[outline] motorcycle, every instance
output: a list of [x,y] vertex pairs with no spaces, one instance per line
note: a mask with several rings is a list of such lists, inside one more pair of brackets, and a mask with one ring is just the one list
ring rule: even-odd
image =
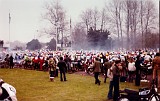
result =
[[93,74],[94,69],[92,64],[91,63],[87,69],[87,73],[90,75]]
[[142,88],[138,90],[140,91],[130,90],[132,89],[127,89],[121,90],[119,91],[120,95],[117,101],[160,101],[160,95],[158,94],[156,86],[154,80],[152,82],[151,88]]
[[146,80],[147,79],[147,75],[153,74],[152,73],[153,70],[151,64],[144,64],[142,65],[141,63],[141,71],[140,69],[141,73],[141,78],[142,80]]

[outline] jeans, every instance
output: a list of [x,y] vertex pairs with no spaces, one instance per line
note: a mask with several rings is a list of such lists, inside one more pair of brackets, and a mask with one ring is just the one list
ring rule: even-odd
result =
[[[65,71],[60,71],[60,79],[62,82],[64,77],[64,81],[66,81],[66,78]],[[63,74],[63,77],[62,76]]]
[[113,101],[117,101],[117,100],[119,96],[119,76],[115,75],[117,76],[113,76],[113,80],[114,90],[114,94]]
[[112,94],[113,92],[113,88],[114,84],[113,81],[110,81],[109,88],[108,97],[109,99],[113,98]]

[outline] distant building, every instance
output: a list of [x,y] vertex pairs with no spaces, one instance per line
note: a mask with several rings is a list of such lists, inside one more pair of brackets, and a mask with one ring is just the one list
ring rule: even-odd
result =
[[4,42],[3,40],[0,40],[0,51],[5,51],[9,49],[9,45]]

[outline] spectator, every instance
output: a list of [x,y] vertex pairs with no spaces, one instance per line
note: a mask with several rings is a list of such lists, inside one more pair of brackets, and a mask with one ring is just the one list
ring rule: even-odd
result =
[[50,72],[49,70],[50,78],[50,80],[53,81],[54,79],[56,67],[56,64],[53,58],[50,58],[49,61],[49,68]]
[[11,69],[13,69],[14,64],[13,62],[13,58],[12,54],[9,58],[10,62],[9,60],[10,68]]
[[113,97],[112,92],[113,94],[113,84],[114,86],[113,82],[113,78],[112,67],[110,67],[107,72],[107,76],[110,80],[109,86],[108,97],[107,95],[108,99],[112,99]]
[[39,69],[39,57],[37,56],[33,58],[34,68],[34,70]]
[[69,72],[71,71],[71,66],[70,68],[71,61],[70,56],[69,58],[67,54],[64,60],[65,61],[67,66],[66,71]]
[[114,93],[113,100],[116,101],[117,101],[117,100],[119,96],[119,84],[120,72],[121,68],[122,70],[121,61],[119,60],[117,60],[116,59],[115,64],[112,68],[111,70],[113,74],[113,83]]
[[[60,57],[60,60],[57,65],[59,67],[60,73],[60,81],[63,81],[64,78],[64,81],[68,81],[66,79],[66,73],[65,75],[66,69],[66,64],[64,60],[63,61],[63,57]],[[62,76],[63,73],[63,78]]]
[[9,60],[9,54],[7,54],[4,60],[5,60],[5,65],[8,69],[9,67],[10,58]]
[[54,57],[55,62],[56,64],[56,68],[55,77],[58,77],[58,73],[59,67],[57,65],[58,61],[57,57]]
[[136,75],[135,84],[136,86],[140,86],[140,66],[141,68],[140,63],[141,63],[140,59],[140,55],[138,55],[135,63],[136,71]]
[[42,71],[43,68],[42,68],[44,61],[44,57],[42,55],[39,59],[39,65],[40,69],[39,67],[40,71]]
[[[156,76],[158,76],[158,81],[157,79],[156,85],[159,85],[160,83],[160,71],[159,73],[160,67],[160,53],[156,53],[155,58],[154,58],[152,63],[153,71],[153,80],[156,80]],[[158,92],[160,89],[160,87],[158,87]]]
[[107,76],[107,72],[110,67],[111,67],[111,64],[108,60],[107,58],[104,64],[104,75],[105,75],[104,79],[104,83],[106,83]]
[[100,67],[101,65],[100,61],[97,60],[99,60],[98,57],[96,57],[93,65],[94,73],[95,80],[95,84],[101,85],[100,84],[101,81],[98,79],[99,74],[101,71]]
[[135,63],[133,58],[131,58],[129,59],[128,68],[129,80],[129,82],[133,82],[133,75],[134,75],[136,70]]

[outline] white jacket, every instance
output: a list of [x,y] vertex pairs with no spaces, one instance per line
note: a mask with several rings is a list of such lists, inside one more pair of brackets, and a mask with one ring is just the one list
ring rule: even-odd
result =
[[133,63],[129,62],[128,65],[128,71],[135,71],[136,70],[135,63],[136,62],[131,62]]
[[113,81],[113,74],[111,70],[112,68],[113,67],[109,68],[107,72],[107,77],[111,80],[109,81]]

